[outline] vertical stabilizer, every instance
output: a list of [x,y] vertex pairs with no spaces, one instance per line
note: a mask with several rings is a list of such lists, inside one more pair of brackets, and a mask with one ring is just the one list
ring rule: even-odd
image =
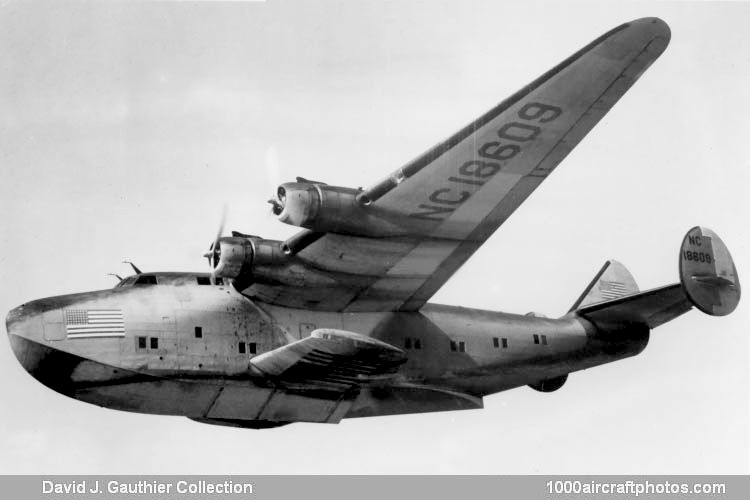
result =
[[608,260],[571,308],[572,311],[592,304],[617,299],[640,291],[631,273],[620,262],[613,260]]
[[694,227],[686,234],[681,247],[679,265],[681,283],[690,301],[699,309],[708,315],[721,316],[729,314],[735,309],[740,299],[741,289],[735,265],[731,256],[726,246],[716,233],[706,227]]

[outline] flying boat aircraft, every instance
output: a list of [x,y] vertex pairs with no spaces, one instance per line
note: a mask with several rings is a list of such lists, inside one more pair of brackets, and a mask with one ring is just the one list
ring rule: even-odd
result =
[[740,299],[740,284],[729,250],[715,233],[704,227],[691,228],[679,247],[679,282],[643,292],[623,264],[608,260],[564,316],[554,319],[533,313],[522,315],[434,304],[427,302],[557,166],[667,47],[671,31],[661,19],[645,18],[623,24],[601,36],[444,141],[365,190],[339,187],[302,178],[280,185],[271,203],[277,219],[302,230],[284,242],[236,232],[224,237],[221,230],[206,255],[212,270],[202,273],[140,272],[120,280],[112,289],[34,300],[10,311],[6,321],[10,342],[21,365],[43,384],[67,396],[107,408],[153,414],[185,416],[198,422],[247,428],[269,428],[296,422],[336,423],[345,418],[481,408],[485,396],[525,385],[543,393],[560,389],[571,373],[636,355],[646,347],[651,330],[695,308],[718,317],[732,312]]

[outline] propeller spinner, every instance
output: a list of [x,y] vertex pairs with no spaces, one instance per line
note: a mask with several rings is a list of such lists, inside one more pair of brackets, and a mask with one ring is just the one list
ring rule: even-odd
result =
[[272,205],[272,213],[277,216],[281,214],[284,208],[286,200],[286,191],[283,186],[279,186],[277,190],[277,197],[269,199],[268,203]]

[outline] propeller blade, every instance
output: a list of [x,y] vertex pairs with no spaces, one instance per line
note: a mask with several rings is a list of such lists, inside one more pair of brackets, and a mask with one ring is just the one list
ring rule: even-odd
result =
[[214,239],[210,245],[208,252],[204,253],[203,257],[207,258],[211,272],[210,280],[212,284],[215,284],[215,275],[214,270],[216,265],[218,265],[218,254],[220,250],[220,239],[222,236],[226,222],[227,214],[227,208],[225,203],[222,208],[220,223]]
[[217,246],[220,238],[224,231],[224,227],[226,222],[227,213],[227,209],[226,205],[223,205],[220,223],[214,242],[211,247],[211,250],[215,249]]

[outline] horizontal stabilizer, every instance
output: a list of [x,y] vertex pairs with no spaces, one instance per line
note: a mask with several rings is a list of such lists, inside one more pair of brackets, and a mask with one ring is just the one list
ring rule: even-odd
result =
[[634,294],[618,299],[591,305],[578,309],[577,314],[589,320],[598,325],[630,323],[645,324],[650,328],[654,328],[683,314],[691,309],[692,305],[688,299],[681,284],[675,284]]

